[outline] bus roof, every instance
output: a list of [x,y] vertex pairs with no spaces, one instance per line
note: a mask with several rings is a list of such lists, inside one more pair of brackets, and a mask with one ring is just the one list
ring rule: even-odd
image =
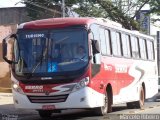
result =
[[19,29],[41,29],[58,28],[70,26],[77,25],[88,25],[94,23],[95,23],[105,26],[109,28],[118,30],[124,32],[128,33],[129,34],[137,35],[143,37],[147,37],[151,39],[153,39],[153,37],[149,36],[133,30],[130,30],[123,28],[122,27],[120,24],[107,19],[101,18],[82,17],[76,17],[78,18],[72,17],[68,17],[64,18],[53,18],[38,20],[28,22],[20,24],[18,28]]
[[85,25],[89,23],[91,23],[95,20],[94,19],[88,18],[77,18],[68,17],[64,18],[53,18],[38,20],[24,23],[19,25],[18,29],[40,29],[40,28],[44,29],[47,28],[45,29],[50,28],[57,28],[70,26],[75,25]]

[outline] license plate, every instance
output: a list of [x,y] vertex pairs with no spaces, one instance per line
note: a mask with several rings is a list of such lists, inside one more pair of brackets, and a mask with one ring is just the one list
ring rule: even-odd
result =
[[55,108],[55,106],[53,105],[43,105],[42,108],[44,110],[54,110]]

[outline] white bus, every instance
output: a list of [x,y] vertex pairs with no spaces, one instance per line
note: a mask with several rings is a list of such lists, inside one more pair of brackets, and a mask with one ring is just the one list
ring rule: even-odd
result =
[[[125,29],[110,21],[104,20],[98,20],[94,18],[53,18],[41,20],[33,21],[21,24],[18,28],[17,33],[9,36],[3,40],[3,57],[11,66],[11,72],[12,88],[14,103],[16,108],[34,109],[38,111],[41,117],[49,117],[52,113],[66,109],[78,108],[87,109],[92,109],[99,115],[104,115],[112,111],[112,105],[123,103],[127,103],[127,108],[134,108],[132,107],[142,108],[144,104],[145,99],[153,97],[158,91],[158,77],[156,56],[155,41],[152,37],[133,31]],[[7,42],[11,37],[14,42],[13,51],[13,55],[12,59],[7,59]],[[78,45],[85,49],[85,56],[78,58],[77,55],[77,49]]]

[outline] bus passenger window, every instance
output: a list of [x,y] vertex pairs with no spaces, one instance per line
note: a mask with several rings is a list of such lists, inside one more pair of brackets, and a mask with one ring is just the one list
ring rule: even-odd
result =
[[111,37],[112,49],[113,55],[117,56],[121,56],[121,52],[120,43],[120,33],[113,31],[111,31]]
[[110,38],[110,35],[109,37],[110,31],[109,30],[105,30],[105,37],[107,50],[107,55],[110,55],[111,53]]
[[131,43],[132,57],[135,58],[139,58],[139,54],[138,43],[138,38],[133,36],[131,36]]
[[129,36],[129,35],[124,34],[120,35],[122,36],[122,46],[123,56],[126,57],[131,57],[130,49]]
[[147,41],[147,45],[148,57],[149,60],[154,60],[154,49],[153,42],[149,41]]
[[105,33],[103,32],[105,32],[103,28],[100,28],[100,40],[101,42],[100,43],[102,55],[106,55],[107,54],[107,50],[105,37]]
[[147,59],[146,52],[146,47],[145,40],[140,38],[139,40],[140,50],[141,58],[143,59]]

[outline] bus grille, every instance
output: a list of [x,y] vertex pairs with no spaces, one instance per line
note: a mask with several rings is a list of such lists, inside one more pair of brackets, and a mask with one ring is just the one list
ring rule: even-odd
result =
[[27,96],[31,103],[52,103],[65,102],[68,96],[68,94],[64,94],[66,95],[61,95],[47,96]]

